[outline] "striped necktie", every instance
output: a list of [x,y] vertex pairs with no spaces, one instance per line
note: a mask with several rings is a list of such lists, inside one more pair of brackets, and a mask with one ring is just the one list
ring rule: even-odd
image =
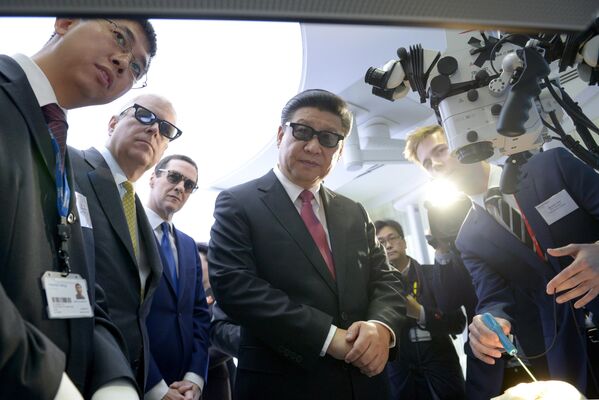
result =
[[129,232],[133,246],[134,253],[137,259],[138,253],[137,221],[136,216],[135,193],[132,182],[126,181],[121,184],[126,191],[126,192],[122,199],[123,207],[128,227]]
[[509,204],[504,198],[499,187],[494,187],[489,189],[484,199],[485,207],[490,214],[502,225],[503,225],[527,247],[536,252],[535,246],[532,238],[527,228],[526,224],[519,211],[509,205]]
[[56,140],[59,146],[61,159],[61,169],[64,169],[64,162],[66,147],[68,125],[66,121],[66,116],[64,111],[57,103],[51,103],[41,107],[43,115],[50,131]]

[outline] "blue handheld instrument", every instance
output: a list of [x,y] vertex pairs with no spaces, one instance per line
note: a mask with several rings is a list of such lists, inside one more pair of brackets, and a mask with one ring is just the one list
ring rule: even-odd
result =
[[482,319],[485,325],[497,335],[502,345],[508,354],[516,358],[516,359],[530,376],[535,383],[537,381],[531,372],[521,360],[517,355],[518,352],[516,347],[514,345],[504,333],[501,327],[490,313],[485,313],[482,315]]

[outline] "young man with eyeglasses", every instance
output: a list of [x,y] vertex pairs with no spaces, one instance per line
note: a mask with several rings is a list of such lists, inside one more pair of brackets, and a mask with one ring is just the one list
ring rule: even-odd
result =
[[208,255],[210,279],[216,300],[227,314],[241,325],[241,340],[234,398],[239,399],[388,399],[388,381],[382,372],[405,317],[399,272],[387,264],[382,246],[376,241],[374,226],[361,205],[324,187],[322,183],[341,156],[345,136],[350,134],[352,117],[347,105],[341,98],[325,90],[308,90],[294,96],[283,109],[276,139],[279,150],[278,165],[263,177],[221,192],[216,203]]
[[162,278],[154,296],[151,309],[146,322],[148,330],[151,360],[145,395],[145,400],[175,399],[184,397],[196,400],[200,397],[207,377],[210,341],[209,339],[210,317],[204,289],[201,262],[195,242],[192,238],[174,227],[172,220],[174,214],[180,211],[197,187],[198,172],[196,163],[189,157],[182,155],[171,155],[162,159],[156,166],[150,180],[150,194],[146,204],[146,213],[157,243],[163,266]]
[[120,113],[111,117],[108,126],[108,139],[105,147],[98,149],[92,148],[82,151],[73,149],[73,162],[79,202],[83,204],[89,215],[88,223],[90,230],[88,245],[94,249],[97,279],[105,291],[111,317],[125,338],[129,361],[142,394],[144,389],[150,361],[149,344],[145,320],[150,308],[151,300],[162,275],[162,265],[152,230],[140,201],[135,192],[134,183],[160,160],[170,141],[180,136],[181,132],[176,126],[176,114],[172,104],[166,99],[158,95],[149,94],[139,96],[122,108]]
[[[66,147],[67,126],[64,110],[108,103],[126,93],[137,82],[130,72],[131,61],[135,59],[144,74],[156,50],[156,38],[152,27],[147,20],[113,20],[128,35],[117,44],[113,25],[102,19],[79,19],[57,18],[54,25],[54,33],[41,50],[31,57],[20,54],[10,57],[0,55],[0,154],[0,187],[4,190],[0,202],[0,247],[2,251],[0,268],[0,398],[46,399],[113,398],[127,399],[136,398],[135,383],[123,351],[122,338],[101,307],[102,291],[96,284],[92,253],[87,251],[83,238],[89,233],[82,229],[82,217],[76,206],[71,159]],[[73,284],[80,284],[87,300],[76,300],[72,290]]]
[[401,272],[403,287],[402,295],[406,297],[408,319],[400,334],[400,347],[398,357],[388,362],[386,370],[390,380],[391,394],[388,400],[409,399],[461,400],[465,398],[464,379],[458,357],[450,337],[461,333],[465,329],[466,317],[459,306],[443,312],[437,304],[437,291],[433,285],[433,266],[420,264],[406,254],[406,244],[403,230],[400,224],[393,220],[379,220],[374,222],[378,240],[385,247],[388,261]]

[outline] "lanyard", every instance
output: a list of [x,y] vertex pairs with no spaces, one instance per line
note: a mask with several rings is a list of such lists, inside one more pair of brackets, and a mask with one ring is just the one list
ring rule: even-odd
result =
[[518,203],[516,201],[516,204],[520,212],[522,220],[523,220],[526,228],[530,236],[533,243],[534,249],[534,251],[541,260],[546,261],[547,261],[544,255],[540,245],[537,240],[533,230],[532,230],[526,217]]
[[70,199],[70,189],[67,178],[66,172],[62,165],[60,148],[54,136],[51,134],[51,140],[56,159],[55,168],[56,193],[57,199],[57,207],[59,218],[59,222],[57,226],[58,236],[60,242],[58,246],[58,257],[61,264],[63,275],[67,275],[71,272],[68,249],[68,243],[70,236],[70,227],[67,223],[67,216],[69,211]]

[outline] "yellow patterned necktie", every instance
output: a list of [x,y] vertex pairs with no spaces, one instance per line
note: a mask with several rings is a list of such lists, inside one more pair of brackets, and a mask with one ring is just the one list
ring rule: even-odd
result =
[[122,184],[126,192],[122,199],[123,205],[124,210],[131,239],[133,246],[134,252],[137,259],[138,248],[137,227],[136,215],[135,194],[133,185],[130,181],[126,181],[122,183]]

